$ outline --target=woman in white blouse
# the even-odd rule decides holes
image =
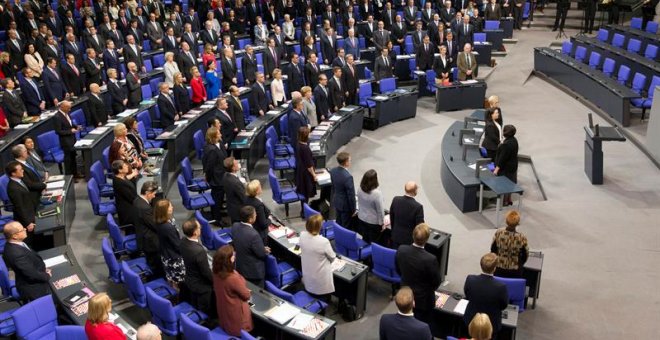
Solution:
[[[286,101],[286,96],[284,90],[284,85],[282,79],[282,73],[280,69],[277,68],[273,70],[272,75],[271,90],[271,94],[274,106],[278,106]]]
[[[303,98],[303,110],[306,115],[311,126],[314,127],[318,125],[318,122],[316,110],[316,106],[312,98],[312,89],[308,86],[303,86],[300,91]]]
[[[254,26],[255,44],[255,45],[260,46],[265,46],[268,38],[268,28],[263,23],[261,17],[257,16],[256,21],[256,25]]]
[[[300,234],[299,245],[301,250],[302,280],[306,291],[318,297],[322,300],[329,301],[330,296],[335,290],[333,279],[332,263],[336,257],[329,240],[320,234],[323,218],[318,214],[310,217],[306,223],[306,230]]]
[[[174,75],[180,72],[177,64],[174,60],[174,52],[166,52],[165,55],[165,63],[163,67],[165,76],[165,82],[172,88],[174,85]]]
[[[295,39],[295,31],[294,24],[289,15],[285,13],[284,17],[284,21],[282,26],[283,32],[285,35],[285,39],[288,41],[294,41]]]
[[[28,68],[29,68],[34,72],[36,77],[40,77],[43,71],[44,66],[44,62],[38,51],[37,52],[34,43],[29,43],[27,47],[27,52],[24,56],[24,60]]]

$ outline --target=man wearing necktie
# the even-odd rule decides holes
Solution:
[[[391,62],[388,55],[389,51],[386,47],[381,50],[381,56],[376,58],[375,63],[374,73],[377,83],[382,79],[387,78],[391,78],[393,75]]]
[[[84,81],[85,76],[79,70],[75,63],[75,56],[72,54],[66,54],[66,62],[62,66],[62,76],[67,92],[71,96],[78,96],[82,94],[85,89]]]
[[[51,271],[45,267],[45,263],[41,257],[26,244],[30,242],[28,233],[33,233],[34,229],[34,224],[24,224],[28,227],[24,228],[22,223],[17,221],[11,221],[5,225],[3,232],[7,242],[4,249],[3,258],[8,268],[14,271],[16,287],[20,296],[22,301],[25,303],[50,294],[51,292],[49,282],[51,275]]]
[[[30,191],[32,199],[35,205],[39,206],[42,193],[46,188],[46,185],[37,170],[26,162],[29,156],[26,146],[22,144],[17,144],[11,148],[12,155],[16,161],[20,163],[24,168],[23,175],[21,179],[21,184]]]
[[[60,145],[64,153],[64,173],[67,175],[73,175],[77,178],[82,178],[82,176],[77,173],[76,152],[74,148],[74,145],[76,141],[76,134],[81,130],[78,126],[74,124],[69,115],[72,107],[72,102],[65,100],[60,103],[58,112],[54,115],[54,130],[59,137]]]
[[[22,95],[26,108],[28,114],[32,116],[39,115],[41,111],[45,109],[45,98],[43,93],[33,78],[34,74],[32,70],[28,68],[24,68],[23,73],[28,86],[24,86],[22,90]]]
[[[458,48],[462,48],[468,43],[472,44],[473,40],[473,30],[472,26],[469,21],[470,21],[470,16],[466,15],[462,18],[462,22],[460,26],[458,40]]]
[[[416,64],[417,70],[425,71],[432,68],[434,55],[434,51],[431,47],[430,39],[427,35],[423,39],[423,43],[419,46],[416,52]]]
[[[101,72],[101,67],[100,62],[97,58],[97,55],[95,50],[91,48],[87,48],[87,59],[83,62],[83,66],[85,71],[86,79],[88,84],[95,84],[102,85]]]
[[[23,102],[14,88],[15,84],[11,78],[7,78],[0,81],[0,85],[5,88],[5,92],[3,98],[3,107],[7,115],[7,119],[9,124],[12,128],[22,123],[23,118],[27,118],[28,114],[27,110]]]
[[[476,79],[478,71],[477,64],[475,56],[471,53],[471,44],[467,43],[464,48],[463,52],[459,53],[457,59],[457,66],[459,69],[459,73],[458,77],[460,81],[468,80],[472,79]]]
[[[161,114],[161,125],[163,129],[168,129],[179,119],[177,106],[169,92],[170,89],[168,84],[165,81],[159,84],[160,92],[158,97],[157,104]]]

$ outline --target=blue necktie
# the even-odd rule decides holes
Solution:
[[[29,82],[31,86],[32,86],[37,94],[39,101],[42,101],[42,98],[39,92],[38,88],[32,79],[30,78]]]
[[[23,165],[27,168],[31,170],[37,177],[41,179],[41,177],[39,173],[30,165],[29,165],[26,161]]]

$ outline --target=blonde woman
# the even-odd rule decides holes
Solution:
[[[86,335],[89,340],[125,340],[126,336],[118,326],[109,321],[109,314],[112,308],[112,302],[108,295],[102,292],[97,294],[90,299],[88,303],[88,316],[85,325],[85,331]]]
[[[286,101],[286,95],[284,91],[284,87],[282,79],[282,74],[281,69],[277,68],[272,71],[271,94],[274,106],[278,106],[282,104]]]
[[[308,86],[301,87],[301,91],[303,106],[303,112],[307,113],[308,120],[311,126],[314,127],[318,125],[318,122],[316,110],[316,106],[312,98],[312,88]]]
[[[266,241],[269,227],[271,223],[270,219],[271,213],[267,206],[263,203],[261,196],[263,191],[259,180],[253,180],[248,183],[246,190],[247,197],[244,205],[249,205],[254,207],[256,212],[256,220],[253,226],[259,233],[263,240]]]
[[[174,76],[176,73],[180,73],[177,63],[174,60],[174,52],[166,52],[165,55],[165,63],[163,67],[165,75],[165,81],[172,89],[174,86]],[[184,80],[185,82],[185,77]]]
[[[330,296],[335,290],[333,279],[333,273],[331,265],[336,256],[328,239],[319,234],[323,223],[322,215],[318,214],[310,217],[306,223],[306,230],[300,234],[299,244],[301,251],[303,282],[306,291],[316,296],[325,301],[329,301]]]
[[[463,340],[489,340],[492,338],[493,328],[489,318],[487,314],[483,313],[477,313],[473,318],[470,323],[468,327],[470,339],[460,339]]]

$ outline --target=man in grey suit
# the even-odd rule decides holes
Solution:
[[[256,212],[253,206],[243,206],[240,210],[240,214],[241,222],[236,222],[232,225],[231,230],[233,244],[236,254],[236,268],[241,275],[254,284],[260,287],[264,288],[265,270],[265,261],[270,251],[269,247],[264,246],[262,238],[252,225],[256,220]]]
[[[381,52],[381,56],[377,57],[375,61],[374,74],[377,82],[384,78],[388,78],[393,77],[393,61],[389,59],[389,54],[388,56],[389,51],[387,48],[383,48]]]
[[[459,53],[457,57],[457,66],[459,70],[458,80],[462,81],[470,79],[476,79],[478,73],[477,62],[475,56],[471,52],[471,44],[466,43],[464,47],[463,52]]]
[[[384,25],[383,21],[379,21],[378,24],[378,30],[373,33],[373,41],[377,51],[381,51],[382,49],[386,47],[388,41],[390,41],[390,32],[384,29]]]
[[[150,19],[146,26],[148,27],[146,29],[149,40],[150,40],[152,49],[157,49],[162,47],[162,41],[164,34],[161,24],[157,21],[154,13],[151,13],[149,16]]]

